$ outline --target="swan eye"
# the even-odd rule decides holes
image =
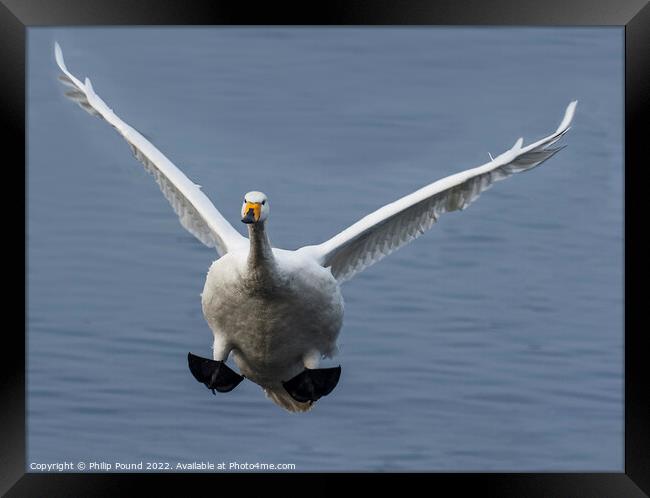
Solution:
[[[264,205],[265,205],[266,201],[267,200],[263,200],[261,204]]]

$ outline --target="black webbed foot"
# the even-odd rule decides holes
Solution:
[[[230,392],[245,378],[238,374],[231,369],[222,361],[217,361],[204,358],[188,353],[188,362],[189,368],[196,380],[202,383],[216,395],[215,390],[221,392]]]
[[[336,386],[339,380],[341,372],[341,366],[332,368],[316,369],[311,369],[305,368],[305,370],[288,381],[282,383],[286,391],[298,402],[308,402],[312,403],[324,396],[328,395]]]

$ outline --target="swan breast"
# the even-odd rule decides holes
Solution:
[[[243,374],[253,380],[257,377],[274,377],[281,372],[285,376],[301,370],[303,356],[314,349],[324,356],[332,356],[336,350],[336,340],[342,324],[344,305],[339,286],[329,269],[325,269],[316,263],[293,252],[274,249],[277,271],[271,286],[260,284],[258,280],[251,276],[246,263],[246,254],[229,253],[212,264],[208,273],[202,297],[203,313],[215,336],[233,345],[236,361]]]

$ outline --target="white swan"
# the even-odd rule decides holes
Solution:
[[[153,176],[180,219],[181,224],[207,246],[215,248],[220,257],[210,267],[202,295],[202,310],[214,336],[213,360],[188,354],[188,362],[192,374],[212,391],[229,392],[245,377],[260,385],[274,402],[291,411],[306,411],[321,397],[330,393],[339,380],[340,368],[318,368],[319,359],[335,355],[337,337],[342,324],[343,306],[340,284],[422,234],[433,225],[441,214],[465,208],[495,182],[518,172],[532,169],[551,157],[563,147],[551,147],[568,131],[578,102],[570,102],[558,128],[550,135],[525,147],[520,137],[513,147],[484,165],[458,173],[432,183],[377,210],[325,242],[291,251],[271,247],[265,228],[265,221],[269,215],[269,201],[262,192],[248,192],[243,199],[242,221],[248,224],[249,239],[244,238],[227,222],[202,191],[141,134],[118,117],[94,91],[89,78],[82,83],[67,70],[60,47],[55,43],[55,58],[62,72],[60,79],[71,88],[66,95],[90,113],[106,120],[126,139],[136,157]],[[224,364],[231,352],[242,375],[236,373]]]

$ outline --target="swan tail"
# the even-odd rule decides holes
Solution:
[[[299,402],[292,398],[290,394],[282,387],[274,389],[269,388],[265,389],[266,396],[281,407],[290,412],[305,412],[310,410],[314,406],[313,403],[307,402]]]

